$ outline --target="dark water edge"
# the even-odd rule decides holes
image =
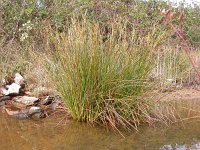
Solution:
[[[63,122],[60,125],[58,121],[63,119],[58,117],[57,120],[51,119],[47,119],[42,121],[24,120],[17,120],[6,116],[1,114],[0,117],[0,149],[5,150],[155,150],[159,149],[165,145],[170,145],[174,148],[176,144],[181,145],[185,145],[185,147],[189,147],[192,145],[197,144],[200,140],[200,120],[193,120],[178,124],[174,124],[170,126],[150,127],[144,126],[139,128],[139,132],[135,131],[124,132],[125,138],[123,138],[117,132],[109,131],[101,127],[93,127],[84,123],[81,123],[70,121],[64,125]]]

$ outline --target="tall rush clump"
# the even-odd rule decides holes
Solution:
[[[102,35],[102,30],[98,24],[94,22],[90,22],[85,19],[80,22],[75,19],[72,19],[72,23],[66,33],[55,33],[51,28],[45,33],[48,40],[46,43],[46,51],[50,52],[43,63],[45,64],[47,72],[60,93],[67,108],[72,117],[77,120],[92,123],[98,123],[107,126],[111,126],[117,129],[118,126],[138,128],[137,127],[145,117],[149,116],[149,111],[151,106],[149,101],[142,98],[143,94],[148,91],[151,86],[148,80],[149,74],[154,66],[157,48],[159,44],[165,38],[165,33],[156,34],[157,30],[155,27],[152,32],[152,33],[142,38],[135,34],[134,29],[128,22],[119,19],[110,24],[108,33]]]

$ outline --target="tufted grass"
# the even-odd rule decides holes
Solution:
[[[116,128],[120,126],[137,128],[138,125],[150,116],[151,102],[142,98],[143,95],[152,87],[152,83],[148,82],[148,78],[152,69],[155,65],[155,57],[158,45],[164,40],[166,33],[156,34],[157,29],[153,29],[147,36],[140,38],[136,35],[133,28],[127,28],[127,22],[120,19],[115,20],[111,25],[107,34],[102,34],[102,30],[97,22],[90,22],[85,19],[81,23],[75,19],[72,19],[72,23],[65,33],[59,33],[55,32],[49,27],[46,31],[46,39],[49,39],[46,43],[45,54],[47,56],[42,55],[42,64],[45,66],[46,70],[55,86],[62,96],[67,108],[73,119],[80,121],[91,123],[98,123],[102,125],[109,126]]]

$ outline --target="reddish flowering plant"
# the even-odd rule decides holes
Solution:
[[[163,24],[167,26],[170,25],[171,28],[173,32],[179,40],[181,46],[184,50],[189,59],[190,62],[197,76],[199,81],[200,81],[200,71],[199,71],[197,66],[194,61],[194,60],[190,54],[190,47],[184,36],[183,27],[183,14],[180,14],[178,18],[178,25],[174,24],[173,22],[174,18],[177,14],[178,13],[174,12],[172,7],[171,7],[165,12],[164,12],[160,9],[159,9],[161,14],[163,18],[162,17],[163,21]]]

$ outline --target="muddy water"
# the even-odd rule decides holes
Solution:
[[[124,139],[118,134],[111,131],[108,131],[100,127],[92,127],[88,125],[75,122],[69,122],[65,125],[58,124],[62,118],[52,121],[52,119],[42,120],[44,121],[21,120],[17,120],[6,116],[1,114],[0,117],[0,149],[3,150],[154,150],[159,149],[164,146],[162,145],[171,144],[173,147],[175,144],[184,145],[188,147],[199,142],[200,140],[200,122],[196,120],[196,121],[173,125],[169,127],[159,127],[155,128],[151,127],[141,127],[139,132],[133,131],[128,132],[124,133],[125,137]]]

